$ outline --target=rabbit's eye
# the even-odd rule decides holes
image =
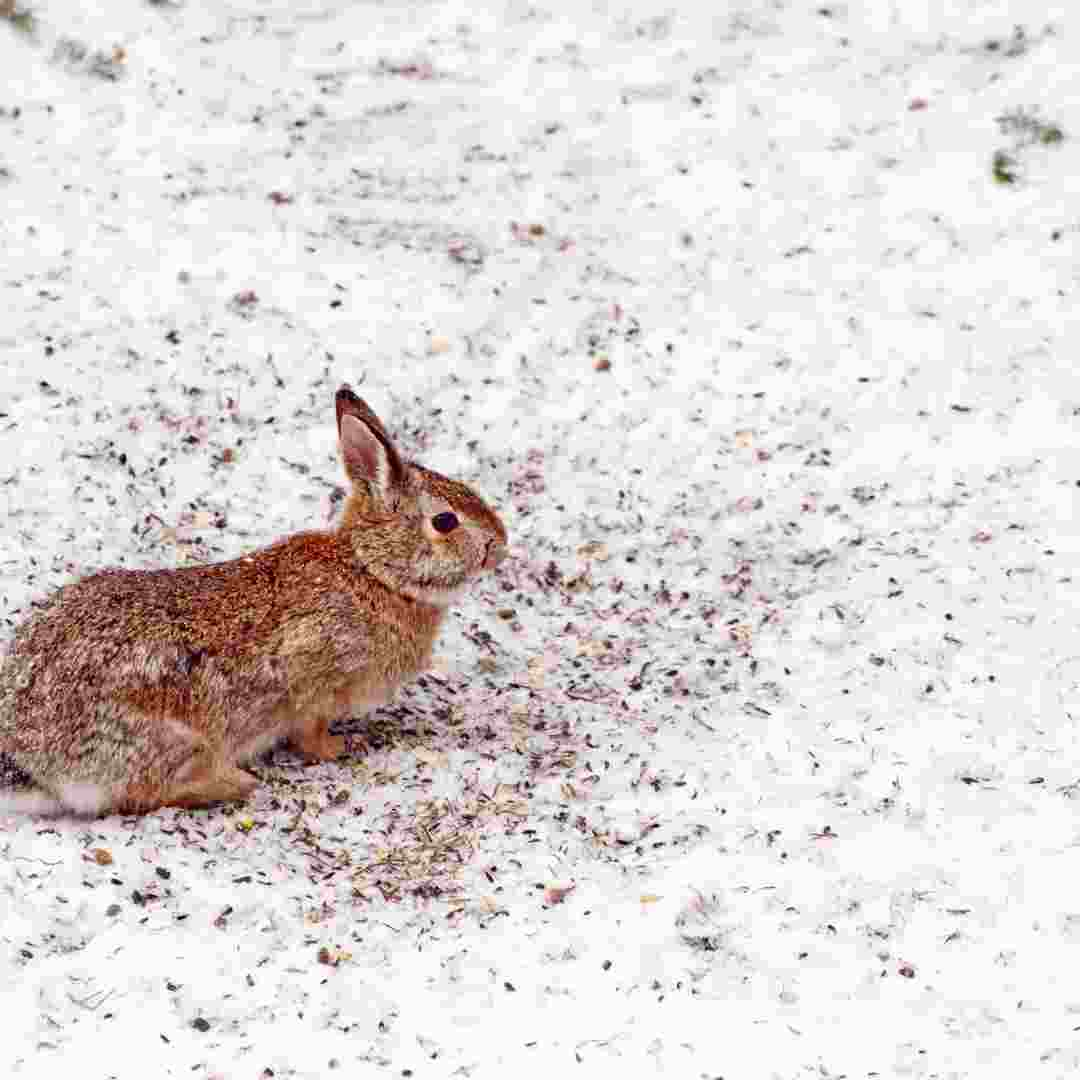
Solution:
[[[459,520],[454,513],[447,511],[436,515],[431,519],[431,523],[434,529],[441,534],[447,534],[451,532],[459,526]]]

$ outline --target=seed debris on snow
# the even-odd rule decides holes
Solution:
[[[441,666],[373,717],[343,721],[349,756],[309,769],[283,749],[253,764],[264,783],[247,805],[88,823],[2,821],[0,899],[9,981],[3,1050],[9,1073],[78,1071],[121,1032],[139,1071],[312,1076],[372,1068],[489,1076],[626,1062],[683,1075],[977,1076],[1080,1069],[1063,947],[1076,933],[1067,890],[1075,806],[1076,620],[1071,603],[1073,397],[1060,312],[1072,286],[1060,273],[1073,142],[1058,124],[1047,147],[1008,148],[1010,184],[993,183],[1000,117],[1040,117],[1030,87],[1072,79],[1073,15],[1041,28],[1019,4],[934,16],[934,51],[900,12],[884,60],[871,27],[843,6],[741,12],[726,21],[687,5],[662,13],[541,7],[520,19],[479,11],[417,39],[405,20],[332,5],[316,19],[284,11],[209,23],[199,5],[121,5],[114,12],[7,4],[0,62],[25,94],[1,106],[6,235],[2,490],[9,526],[0,551],[7,626],[59,581],[104,565],[166,566],[234,557],[288,532],[334,522],[344,491],[325,406],[342,377],[379,403],[408,452],[491,493],[509,519],[515,557],[457,607],[443,634]],[[718,142],[714,124],[731,100],[752,103]],[[957,116],[973,154],[955,154]],[[0,782],[26,781],[1,759]]]

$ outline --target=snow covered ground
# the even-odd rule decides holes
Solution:
[[[390,707],[344,728],[369,738],[371,753],[309,769],[283,749],[256,768],[265,782],[247,806],[85,822],[0,820],[0,1065],[5,1076],[116,1078],[643,1076],[738,1079],[1072,1077],[1080,1070],[1080,638],[1078,632],[1080,381],[1076,375],[1080,20],[1072,5],[995,2],[441,2],[33,2],[0,5],[0,296],[0,594],[8,626],[54,584],[103,565],[156,566],[230,557],[332,517],[338,500],[331,394],[350,380],[420,460],[473,482],[505,512],[515,557],[462,604],[444,634],[439,667]]]

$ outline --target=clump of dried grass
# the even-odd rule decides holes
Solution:
[[[499,786],[490,794],[480,793],[467,800],[434,799],[418,803],[411,819],[393,818],[385,844],[376,848],[371,857],[355,867],[353,881],[354,894],[362,897],[369,888],[377,889],[385,900],[398,900],[408,895],[424,899],[436,898],[461,904],[465,898],[459,879],[462,870],[467,867],[478,847],[482,831],[496,817],[524,818],[528,815],[526,805],[511,789]]]

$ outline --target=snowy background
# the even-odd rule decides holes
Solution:
[[[230,557],[331,518],[341,503],[331,395],[347,379],[381,412],[411,456],[472,482],[504,512],[515,557],[462,602],[443,635],[439,666],[388,708],[345,725],[371,752],[310,769],[284,749],[256,766],[264,783],[246,806],[86,822],[0,821],[0,1065],[5,1076],[255,1078],[636,1075],[711,1079],[1073,1077],[1080,1068],[1080,702],[1077,316],[1080,18],[1071,4],[897,0],[700,3],[296,0],[285,3],[0,0],[0,494],[0,613],[11,627],[35,596],[102,565],[159,566]]]

